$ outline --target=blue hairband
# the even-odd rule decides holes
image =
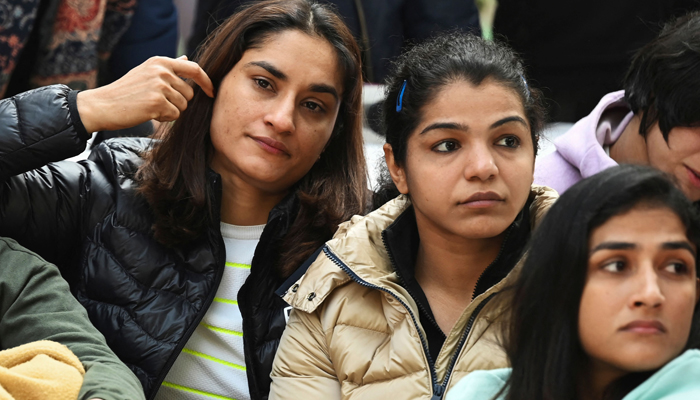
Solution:
[[[402,86],[401,90],[398,97],[397,98],[396,108],[396,112],[400,112],[402,109],[402,102],[404,93],[406,88],[407,82],[408,81],[404,80]]]

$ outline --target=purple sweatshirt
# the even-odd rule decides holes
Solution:
[[[629,123],[634,114],[630,110],[624,99],[624,91],[617,91],[604,96],[599,103],[589,115],[580,120],[568,131],[553,141],[556,151],[536,159],[534,178],[534,184],[549,186],[561,194],[582,179],[593,175],[607,168],[618,165],[606,152],[606,148],[615,143]],[[603,112],[618,108],[618,112],[605,114]]]

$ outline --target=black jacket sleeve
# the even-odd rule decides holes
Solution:
[[[91,189],[95,179],[100,179],[93,173],[97,168],[92,162],[84,161],[78,163],[69,161],[55,162],[78,154],[85,149],[88,135],[80,122],[75,102],[77,93],[62,85],[53,85],[22,93],[0,102],[0,235],[12,237],[24,246],[63,268],[79,244],[81,222],[87,206],[92,196]]]

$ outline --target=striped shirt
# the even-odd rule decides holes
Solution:
[[[156,400],[249,400],[250,396],[246,373],[243,342],[242,319],[237,300],[238,292],[250,274],[250,265],[257,245],[265,225],[253,226],[236,226],[221,222],[221,230],[226,250],[226,265],[221,283],[218,288],[214,301],[171,368],[156,396]]]

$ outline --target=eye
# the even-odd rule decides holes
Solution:
[[[267,90],[271,89],[271,83],[268,81],[264,79],[258,78],[254,78],[255,83],[260,87],[263,89]]]
[[[609,261],[602,265],[601,269],[605,270],[606,271],[615,273],[624,271],[626,267],[626,265],[624,261],[619,260],[615,260],[613,261]]]
[[[688,272],[689,270],[688,266],[685,263],[681,262],[671,262],[665,266],[664,269],[666,271],[675,274],[682,275]]]
[[[496,146],[497,145],[510,148],[517,148],[519,147],[521,143],[519,138],[515,136],[506,136],[501,138],[496,142]]]
[[[325,110],[317,103],[309,101],[306,102],[303,102],[302,105],[310,110],[310,111],[315,112],[321,112]]]
[[[435,145],[432,149],[433,151],[446,153],[455,151],[459,148],[459,144],[456,142],[452,140],[445,140]]]

